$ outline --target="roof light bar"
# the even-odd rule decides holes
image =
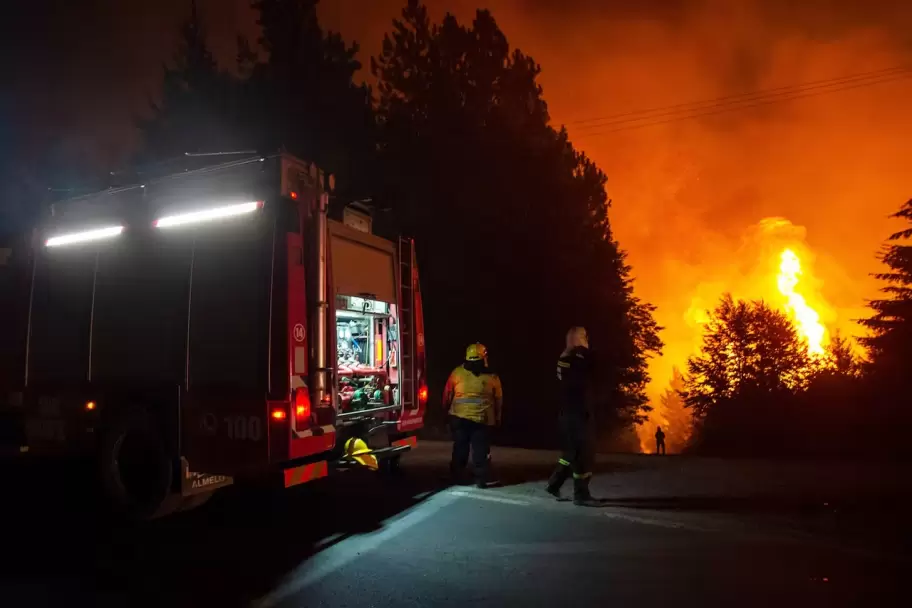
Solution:
[[[66,234],[49,238],[46,242],[46,247],[54,247],[86,242],[111,238],[119,235],[124,231],[124,226],[111,226],[103,228],[79,232]]]
[[[154,222],[154,226],[158,228],[166,228],[209,221],[241,215],[253,212],[262,207],[263,203],[260,201],[255,201],[213,208],[192,212],[163,217],[158,219]]]

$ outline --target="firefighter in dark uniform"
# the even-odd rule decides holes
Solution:
[[[591,418],[587,397],[593,370],[592,356],[589,350],[588,336],[584,327],[574,327],[567,333],[567,346],[558,360],[557,375],[560,387],[560,425],[563,447],[563,452],[546,488],[549,493],[559,498],[561,487],[572,475],[574,483],[574,503],[581,506],[594,506],[601,504],[591,496],[589,487],[594,457],[594,442],[592,437]]]
[[[502,415],[503,393],[500,378],[488,369],[487,348],[481,344],[472,344],[467,349],[464,363],[452,372],[445,386],[443,404],[449,408],[450,424],[454,440],[450,470],[451,478],[456,482],[468,463],[471,448],[476,485],[480,488],[487,487],[490,471],[490,428],[501,423]]]

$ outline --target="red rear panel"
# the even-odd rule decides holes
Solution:
[[[414,409],[404,409],[398,423],[397,428],[400,432],[410,432],[422,428],[427,401],[425,341],[422,302],[418,272],[417,261],[415,256],[414,241],[411,241],[410,251],[411,259],[411,286],[412,302],[407,305],[414,313],[414,326],[411,331],[409,348],[413,354],[415,363],[412,384],[415,388],[415,394],[413,399]],[[403,374],[411,370],[404,369]]]
[[[306,381],[308,370],[307,318],[305,280],[306,268],[304,262],[303,240],[300,234],[291,233],[287,235],[288,259],[288,318],[290,374]],[[293,381],[292,388],[296,387]]]
[[[289,234],[289,314],[291,385],[293,391],[299,388],[310,391],[310,414],[305,417],[299,417],[292,411],[292,431],[289,452],[286,458],[292,460],[307,457],[329,451],[335,446],[335,428],[332,424],[334,418],[331,404],[320,404],[315,402],[308,378],[308,362],[310,343],[310,336],[306,336],[307,319],[305,275],[307,267],[304,263],[303,257],[297,256],[296,251],[301,250],[303,255],[303,241],[300,235]],[[327,336],[334,337],[334,319],[332,315],[334,307],[330,306],[327,317]],[[327,293],[332,293],[332,264],[327,251],[328,279]],[[328,361],[335,361],[335,354],[332,349],[327,348]],[[328,344],[333,345],[336,340],[330,339]]]
[[[194,470],[215,474],[232,475],[265,467],[268,461],[268,446],[272,432],[271,423],[267,413],[269,405],[264,399],[262,393],[231,391],[208,391],[195,391],[187,395],[181,409],[181,420],[184,454]]]

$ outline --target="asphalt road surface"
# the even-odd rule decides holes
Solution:
[[[675,606],[909,606],[899,591],[912,570],[907,470],[876,465],[821,465],[648,456],[607,456],[600,459],[592,491],[607,500],[602,508],[584,508],[550,498],[541,489],[557,454],[545,452],[495,448],[494,460],[502,487],[481,490],[441,483],[447,457],[445,444],[423,443],[404,462],[404,474],[391,479],[364,470],[287,491],[228,490],[198,510],[142,525],[116,526],[108,523],[68,478],[30,479],[32,494],[23,496],[21,480],[4,485],[0,581],[0,606],[353,606]]]

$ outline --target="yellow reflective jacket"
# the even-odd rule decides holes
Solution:
[[[461,365],[451,373],[445,387],[443,403],[449,407],[449,414],[462,418],[489,425],[498,424],[501,418],[503,395],[500,378],[495,374],[487,372],[476,375]]]

